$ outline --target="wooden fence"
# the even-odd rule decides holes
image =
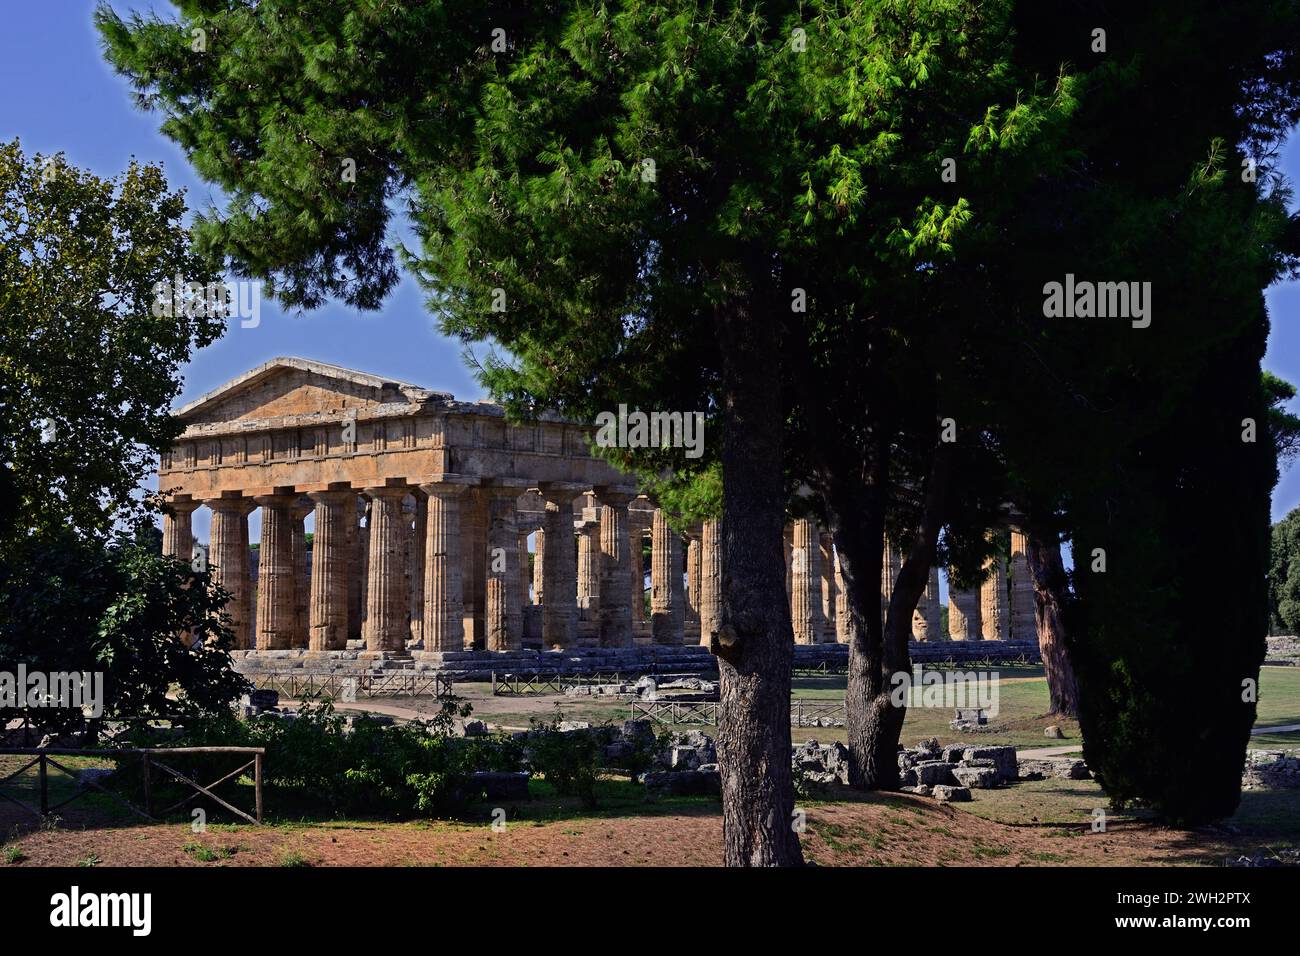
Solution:
[[[160,822],[159,818],[184,806],[200,796],[207,796],[239,817],[258,826],[263,822],[263,793],[264,747],[207,747],[87,749],[52,748],[0,748],[0,755],[32,756],[30,760],[17,770],[0,779],[0,787],[36,766],[38,778],[39,808],[0,791],[0,798],[16,805],[40,819],[84,796],[92,790],[101,792],[148,822]],[[90,777],[73,770],[56,760],[54,756],[109,758],[135,755],[141,762],[143,808],[109,790]],[[186,756],[198,754],[231,754],[249,756],[249,760],[205,787],[159,760],[159,756]],[[254,816],[241,810],[213,792],[216,787],[238,777],[251,768],[254,776],[255,805]],[[194,792],[155,815],[152,779],[154,767],[173,778]],[[49,768],[56,769],[74,780],[79,787],[76,793],[54,805],[49,802]]]
[[[427,696],[440,697],[453,695],[452,678],[433,672],[396,671],[389,673],[318,673],[291,671],[269,671],[244,674],[257,689],[271,689],[286,697],[297,699],[308,696],[318,696],[345,701],[363,698]]]

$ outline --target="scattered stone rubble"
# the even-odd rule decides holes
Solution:
[[[1243,790],[1271,789],[1293,789],[1300,788],[1300,750],[1258,750],[1252,749],[1247,751],[1246,761],[1243,773]]]

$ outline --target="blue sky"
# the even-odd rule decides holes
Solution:
[[[119,174],[133,158],[161,163],[174,186],[186,188],[191,207],[205,207],[217,197],[195,177],[180,150],[158,132],[158,117],[140,112],[133,106],[128,86],[105,65],[91,20],[94,0],[31,0],[6,6],[0,54],[0,142],[20,138],[27,154],[63,151],[69,162],[104,176]],[[379,313],[361,313],[336,303],[305,315],[286,313],[264,299],[258,328],[241,328],[236,320],[222,340],[196,354],[186,373],[182,404],[276,355],[297,355],[376,373],[447,391],[469,400],[485,397],[462,360],[462,345],[437,333],[417,287],[408,278]],[[1300,282],[1276,284],[1267,294],[1273,325],[1264,367],[1300,385]],[[1272,511],[1275,519],[1300,504],[1300,468],[1291,468],[1274,491]],[[1293,182],[1300,183],[1300,136],[1293,136],[1282,153],[1282,169]],[[156,9],[166,15],[174,8],[160,0],[117,0],[118,11]],[[196,531],[206,539],[206,512],[197,513]]]

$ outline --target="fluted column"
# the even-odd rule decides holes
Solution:
[[[881,617],[883,625],[902,561],[902,555],[900,549],[886,536],[884,543],[882,555],[881,602]]]
[[[940,641],[944,639],[941,626],[941,608],[938,573],[937,567],[931,567],[926,587],[919,602],[913,618],[913,638],[925,642]]]
[[[820,590],[823,624],[819,643],[834,643],[836,639],[836,595],[834,551],[832,533],[820,530],[818,534],[819,552]]]
[[[533,590],[534,604],[539,605],[544,604],[544,584],[545,564],[544,555],[545,533],[543,529],[538,529],[535,533],[535,548],[533,562]]]
[[[652,521],[652,628],[655,644],[681,644],[684,640],[684,599],[682,553],[679,536],[673,531],[663,510],[655,508]]]
[[[849,606],[849,599],[846,583],[840,563],[840,556],[836,551],[834,571],[835,589],[836,624],[835,639],[837,643],[846,644],[851,643],[852,629],[852,617]]]
[[[213,580],[232,595],[225,608],[231,619],[231,628],[234,635],[233,649],[245,649],[249,647],[250,623],[247,616],[250,596],[247,537],[247,517],[253,505],[250,501],[237,497],[211,499],[205,502],[212,512],[209,564]]]
[[[953,641],[976,640],[980,639],[980,606],[979,591],[975,589],[963,590],[953,587],[951,574],[949,580],[949,635]]]
[[[423,615],[424,649],[428,652],[461,651],[466,646],[462,597],[462,580],[460,526],[460,507],[466,484],[445,481],[420,486],[428,497],[425,545],[425,565]]]
[[[522,647],[522,612],[517,603],[519,570],[518,537],[516,518],[518,491],[514,489],[494,489],[490,490],[486,589],[486,649],[500,651],[515,650]]]
[[[981,635],[984,640],[1006,640],[1009,631],[1006,561],[1003,555],[999,554],[986,559],[985,570],[988,577],[982,582],[980,591],[981,607]]]
[[[405,487],[374,487],[366,490],[371,499],[371,521],[368,569],[367,614],[363,634],[367,656],[402,656],[405,652],[409,603],[405,588],[403,561],[403,531],[402,500],[408,492]]]
[[[543,644],[553,648],[566,648],[576,644],[577,609],[576,604],[576,549],[573,525],[574,517],[572,503],[577,494],[571,489],[551,486],[540,489],[545,502],[544,527],[545,569],[543,617]]]
[[[427,515],[428,505],[426,496],[417,489],[413,493],[415,508],[410,537],[409,558],[410,637],[412,641],[423,642],[423,618],[425,558],[425,544],[427,533]]]
[[[295,502],[290,511],[292,535],[294,599],[294,613],[293,632],[290,642],[290,649],[305,649],[309,647],[310,593],[310,573],[305,534],[305,517],[314,510],[310,502],[300,499]]]
[[[256,622],[256,646],[258,650],[285,650],[292,646],[295,612],[293,525],[292,509],[298,497],[294,495],[271,495],[258,497],[254,500],[262,507]]]
[[[349,569],[352,565],[348,529],[349,520],[356,521],[355,495],[350,491],[329,491],[310,494],[315,506],[309,618],[310,627],[309,650],[318,653],[345,649],[349,630]]]
[[[1020,641],[1037,641],[1037,629],[1035,615],[1035,595],[1027,557],[1028,545],[1026,532],[1014,527],[1011,532],[1010,595],[1009,639]]]
[[[688,625],[698,625],[700,621],[700,593],[701,553],[700,540],[702,531],[698,525],[687,530],[687,543],[685,557],[686,583],[685,600],[685,618]]]
[[[791,605],[795,644],[820,644],[822,625],[820,590],[820,544],[815,523],[806,517],[794,521],[791,560]]]
[[[598,519],[588,520],[585,516],[579,526],[576,540],[578,552],[577,577],[577,604],[580,618],[584,620],[597,620],[600,596],[600,524]]]
[[[521,530],[518,534],[517,552],[519,557],[518,591],[516,603],[521,610],[521,619],[523,613],[522,609],[531,604],[531,597],[530,588],[531,574],[529,565],[530,557],[528,542],[529,533],[525,530]]]
[[[700,643],[709,646],[711,636],[721,627],[721,585],[722,577],[721,522],[715,518],[703,522],[701,533],[700,608],[701,632]]]
[[[628,504],[634,495],[602,488],[598,497],[600,512],[600,580],[599,629],[601,646],[612,647],[633,646],[633,623],[631,565],[632,540],[629,529]]]
[[[241,552],[244,562],[244,570],[240,577],[243,589],[242,599],[240,603],[240,614],[242,621],[241,631],[237,635],[237,643],[240,648],[256,648],[256,615],[255,596],[256,590],[252,576],[253,558],[247,517],[257,506],[253,499],[244,499],[245,509],[244,520],[237,523]]]
[[[644,602],[645,590],[644,546],[645,528],[639,519],[634,523],[629,511],[630,550],[629,555],[629,581],[631,588],[632,617],[634,626],[645,623],[645,606]]]
[[[199,505],[199,501],[192,499],[181,499],[169,502],[164,506],[163,525],[163,541],[162,550],[164,555],[180,558],[188,563],[193,559],[192,515]]]
[[[365,613],[366,563],[368,559],[368,529],[365,523],[368,513],[368,502],[361,496],[354,493],[351,498],[351,503],[346,522],[349,558],[351,562],[348,577],[348,639],[360,641],[362,634],[362,629]]]
[[[467,628],[467,647],[486,649],[486,590],[489,516],[487,494],[482,488],[469,488],[461,502],[462,597]]]

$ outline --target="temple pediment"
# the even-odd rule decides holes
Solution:
[[[188,425],[217,424],[282,418],[309,414],[331,416],[393,404],[420,404],[431,398],[450,399],[450,395],[374,375],[300,358],[280,357],[257,367],[177,410],[176,415]]]

